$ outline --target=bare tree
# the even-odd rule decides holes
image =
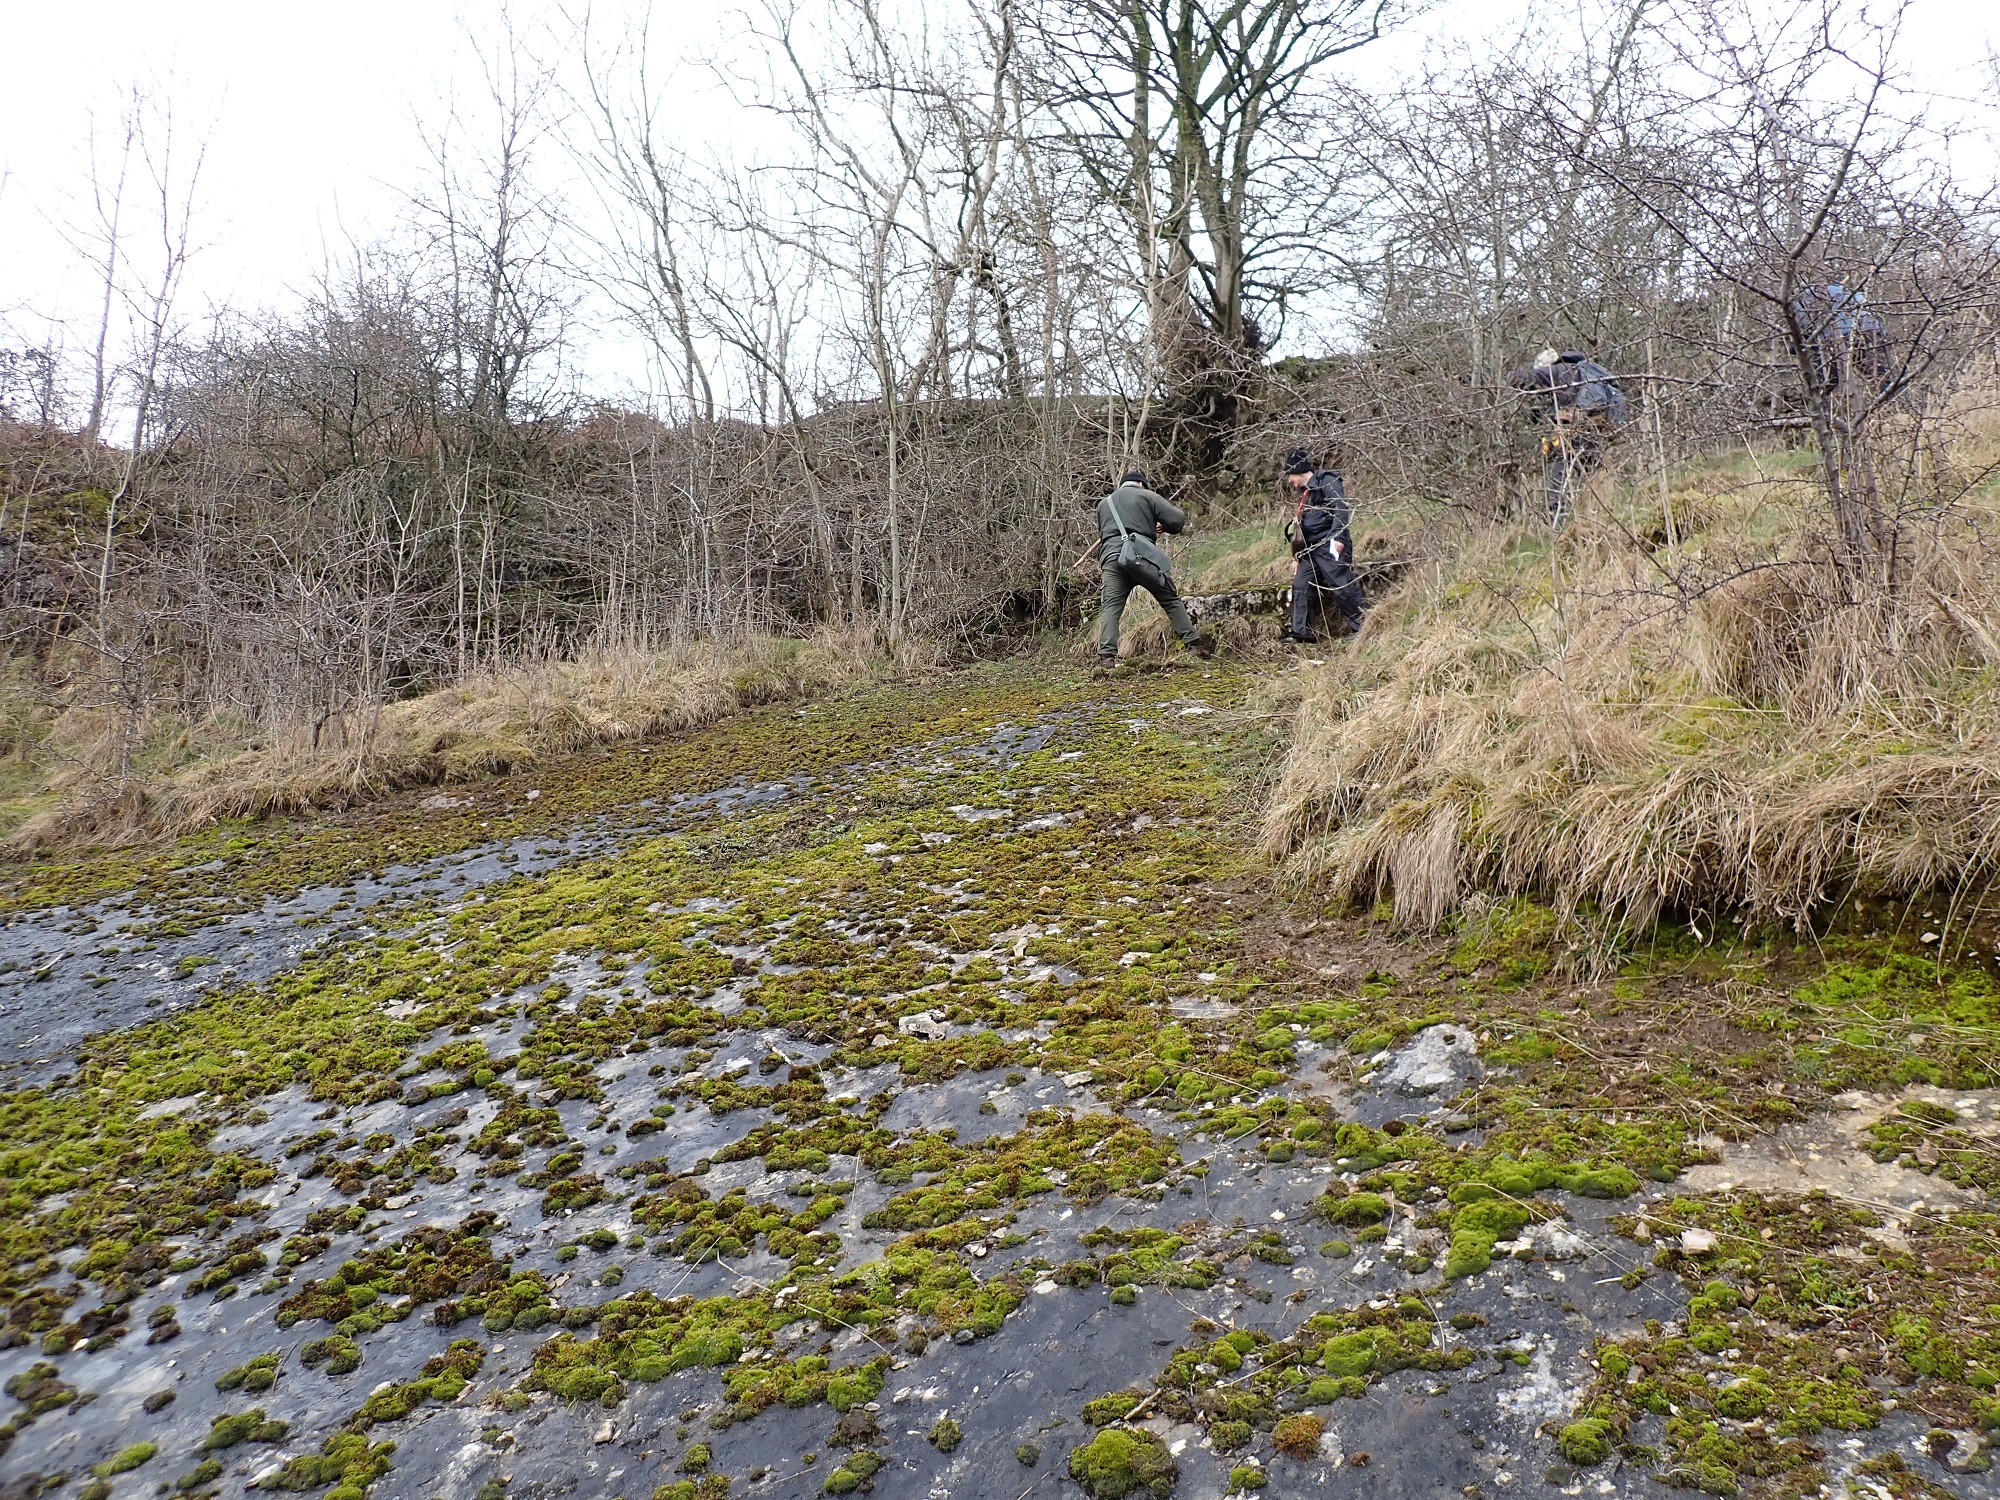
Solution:
[[[1212,480],[1237,421],[1245,377],[1267,350],[1289,299],[1314,285],[1327,231],[1322,215],[1336,174],[1303,100],[1328,63],[1376,38],[1395,8],[1390,0],[1085,0],[1031,11],[1039,102],[1049,111],[1063,149],[1072,153],[1123,217],[1146,310],[1150,340],[1172,393],[1173,444],[1201,476]]]
[[[1795,14],[1775,28],[1762,12],[1712,3],[1661,19],[1656,32],[1682,79],[1664,75],[1651,107],[1675,110],[1687,135],[1683,148],[1646,171],[1580,146],[1577,162],[1615,188],[1709,277],[1729,310],[1717,350],[1732,363],[1772,376],[1768,408],[1782,422],[1788,401],[1812,435],[1830,521],[1831,556],[1850,589],[1898,587],[1900,518],[1884,494],[1876,456],[1885,420],[1913,410],[1913,397],[1933,375],[1951,375],[1966,352],[1968,324],[1995,304],[1994,195],[1962,192],[1951,179],[1924,115],[1899,96],[1894,59],[1901,9],[1880,21],[1835,4]]]

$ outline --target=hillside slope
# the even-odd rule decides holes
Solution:
[[[1980,441],[1950,457],[1983,485],[1955,510],[1914,517],[1903,526],[1898,589],[1841,598],[1826,567],[1805,452],[1770,448],[1687,466],[1665,487],[1600,478],[1578,520],[1556,538],[1538,520],[1472,531],[1466,547],[1416,573],[1373,612],[1366,640],[1300,677],[1292,755],[1264,823],[1264,848],[1314,889],[1367,901],[1390,893],[1402,922],[1433,927],[1472,894],[1533,894],[1610,931],[1643,934],[1661,912],[1696,912],[1704,927],[1745,920],[1821,926],[1844,900],[1919,899],[1961,935],[1985,914],[2000,847],[2000,493],[1989,473],[2000,442]]]

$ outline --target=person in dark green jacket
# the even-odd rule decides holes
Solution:
[[[1097,521],[1100,537],[1098,553],[1102,574],[1098,628],[1098,653],[1100,665],[1116,664],[1121,617],[1133,589],[1144,588],[1157,600],[1182,644],[1202,655],[1210,654],[1208,643],[1199,635],[1171,577],[1171,558],[1157,543],[1162,534],[1181,534],[1187,520],[1185,512],[1148,487],[1146,475],[1137,469],[1125,473],[1118,488],[1097,504]]]

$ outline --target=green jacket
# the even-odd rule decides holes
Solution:
[[[1186,525],[1186,513],[1152,490],[1130,483],[1121,485],[1097,505],[1097,520],[1101,541],[1099,556],[1105,566],[1117,561],[1123,541],[1119,521],[1134,536],[1133,548],[1136,560],[1148,563],[1164,574],[1170,572],[1171,559],[1154,541],[1156,525],[1169,534],[1180,534]]]

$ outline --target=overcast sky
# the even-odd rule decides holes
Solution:
[[[206,139],[194,259],[181,308],[197,318],[207,306],[281,306],[322,258],[322,247],[351,235],[363,240],[389,227],[424,168],[418,118],[436,119],[451,91],[477,88],[466,32],[491,34],[500,6],[454,0],[370,0],[274,5],[267,0],[0,0],[0,26],[9,58],[7,87],[0,91],[0,341],[37,342],[50,316],[86,326],[92,275],[66,247],[56,224],[76,215],[87,172],[93,114],[100,136],[117,126],[121,88],[137,81],[171,98],[187,139]],[[1906,60],[1924,85],[1963,98],[1991,83],[1981,70],[2000,37],[1993,0],[1913,0]],[[714,94],[698,59],[732,47],[736,0],[661,0],[651,8],[665,50],[687,56],[677,96],[687,141],[741,134],[742,116]],[[1368,49],[1353,61],[1361,71],[1388,71],[1432,38],[1505,32],[1516,26],[1525,0],[1446,0],[1390,47]],[[515,27],[563,26],[557,0],[515,0]],[[644,0],[595,0],[599,25],[614,29]]]

